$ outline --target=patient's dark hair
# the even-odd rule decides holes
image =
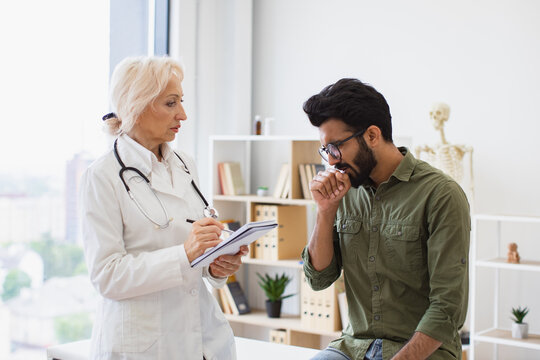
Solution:
[[[344,78],[326,87],[318,94],[311,96],[303,105],[303,109],[307,115],[312,125],[319,127],[326,121],[331,118],[335,118],[341,120],[345,123],[354,131],[359,131],[367,128],[372,125],[378,126],[384,139],[389,142],[393,142],[392,137],[392,133],[391,116],[388,104],[383,96],[371,86],[363,83],[359,79]]]

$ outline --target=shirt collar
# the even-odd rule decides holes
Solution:
[[[397,179],[401,181],[408,182],[413,174],[414,169],[416,165],[416,160],[410,151],[405,147],[398,147],[398,149],[404,156],[404,157],[392,174],[391,177],[395,177]]]
[[[154,153],[149,150],[134,140],[124,133],[118,137],[118,152],[126,167],[137,167],[141,172],[147,176],[151,173],[153,162],[157,163],[158,161]],[[169,163],[173,153],[171,147],[166,143],[161,144],[161,149],[163,160]]]

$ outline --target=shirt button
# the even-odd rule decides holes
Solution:
[[[373,228],[372,226],[372,231],[375,232],[379,231],[378,230],[378,227],[374,226]]]
[[[374,318],[377,322],[378,321],[380,320],[380,315],[375,315]]]
[[[376,196],[376,200],[380,200],[382,198],[380,196]]]
[[[342,224],[341,228],[344,229],[346,229],[347,225],[346,227],[346,224]]]
[[[397,235],[398,234],[400,237],[402,235],[402,231],[398,231]]]
[[[196,296],[198,292],[196,289],[192,289],[190,292],[190,293],[192,296]]]
[[[461,261],[462,264],[466,264],[466,259],[464,258],[462,258]]]
[[[370,263],[371,262],[375,261],[375,257],[374,256],[370,256],[369,259]]]
[[[373,287],[374,291],[379,291],[379,287],[380,286],[376,285]]]

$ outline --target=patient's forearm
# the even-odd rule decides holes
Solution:
[[[435,351],[439,348],[442,343],[427,335],[420,332],[416,332],[406,345],[391,359],[394,360],[415,360],[426,359]]]

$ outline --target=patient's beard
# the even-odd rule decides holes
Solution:
[[[361,136],[359,141],[358,141],[360,148],[358,152],[353,160],[354,168],[349,165],[349,164],[341,162],[335,166],[340,169],[346,168],[350,169],[349,177],[351,182],[351,187],[357,188],[362,185],[367,185],[372,183],[372,182],[369,176],[377,164],[376,160],[371,149],[367,145]],[[355,170],[359,168],[359,171]]]

